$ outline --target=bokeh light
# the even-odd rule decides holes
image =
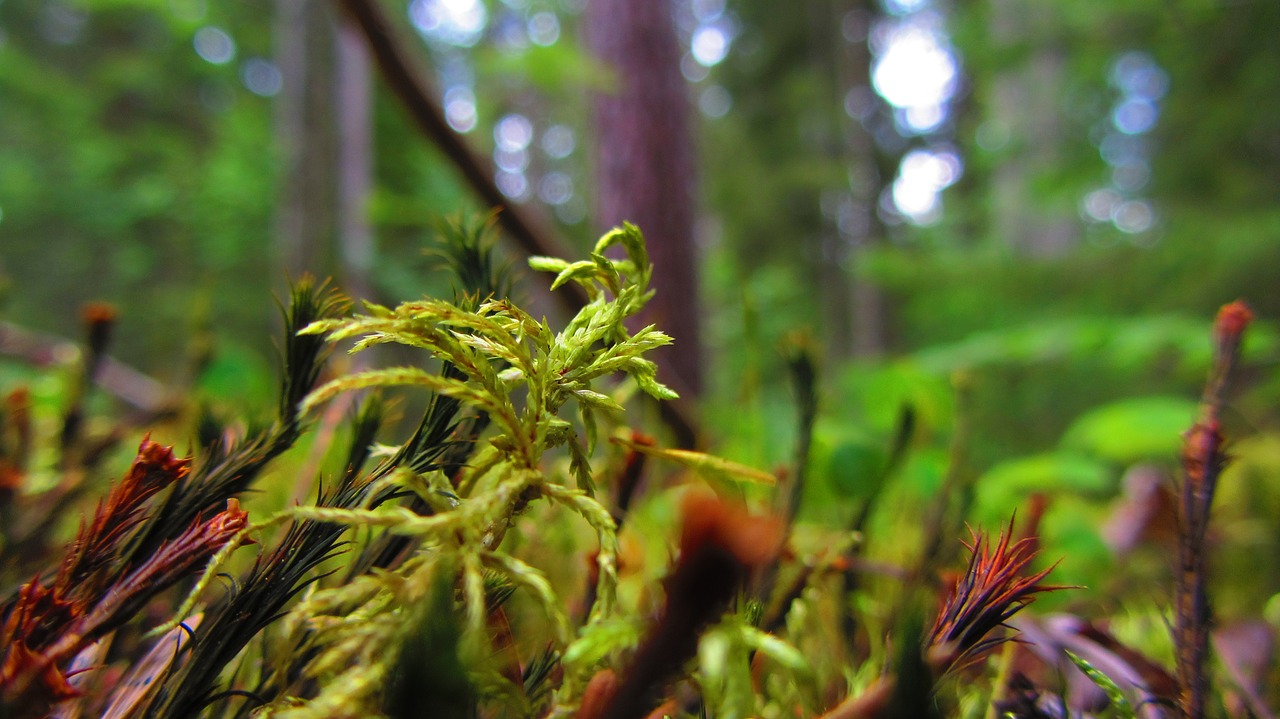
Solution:
[[[528,152],[524,149],[511,149],[502,147],[498,147],[494,153],[494,161],[496,166],[501,170],[513,173],[521,173],[525,171],[529,164],[529,157]]]
[[[681,73],[688,82],[695,83],[701,82],[709,77],[710,73],[710,68],[702,64],[690,53],[685,53],[682,57],[680,65]]]
[[[533,137],[533,129],[532,124],[528,118],[520,114],[508,114],[500,119],[494,129],[494,138],[497,148],[513,151],[521,151],[528,147]]]
[[[86,11],[58,0],[45,0],[40,11],[38,25],[41,35],[48,41],[57,45],[72,45],[80,40],[89,17]]]
[[[567,174],[560,172],[552,172],[543,177],[538,184],[538,196],[545,203],[555,206],[563,205],[573,198],[573,184],[571,179]]]
[[[914,150],[906,154],[901,161],[898,175],[891,188],[893,202],[896,208],[908,221],[918,225],[927,225],[935,223],[941,218],[942,203],[940,193],[959,179],[963,170],[963,164],[957,152],[948,146],[923,150]]]
[[[560,36],[560,23],[554,12],[544,11],[536,13],[530,17],[527,23],[527,31],[530,41],[537,45],[545,47],[555,44]]]
[[[864,121],[871,117],[877,107],[876,93],[867,85],[859,85],[852,88],[847,92],[843,103],[846,114],[853,119],[860,121]]]
[[[727,56],[731,41],[731,37],[724,23],[702,24],[694,31],[691,42],[691,54],[698,63],[706,67],[711,67],[719,63]]]
[[[529,183],[524,173],[509,172],[501,169],[495,176],[495,182],[502,193],[513,200],[520,201],[527,199],[529,190]]]
[[[571,155],[576,145],[575,135],[572,129],[564,125],[553,125],[543,133],[541,144],[543,151],[550,157],[556,159],[564,159]]]
[[[1152,101],[1159,101],[1168,91],[1169,81],[1167,73],[1155,63],[1154,59],[1147,53],[1139,51],[1130,51],[1122,54],[1114,61],[1110,74],[1110,82],[1126,96],[1146,99]]]
[[[1116,129],[1123,133],[1130,135],[1142,134],[1151,130],[1155,125],[1159,112],[1154,102],[1145,98],[1131,97],[1126,99],[1117,106],[1112,113],[1112,122]]]
[[[698,97],[698,105],[701,112],[709,118],[720,118],[727,114],[732,106],[732,97],[726,89],[719,85],[712,85],[703,89]]]
[[[488,14],[483,3],[478,0],[413,0],[409,7],[409,17],[416,29],[426,37],[459,47],[470,47],[476,44],[483,35],[488,19]]]
[[[205,26],[196,31],[193,38],[193,46],[197,55],[207,62],[217,65],[228,63],[235,58],[236,48],[234,41],[227,32],[217,26]]]
[[[587,205],[580,197],[576,195],[565,203],[555,207],[555,215],[562,222],[568,225],[579,224],[585,220],[587,212]]]
[[[691,7],[694,16],[697,21],[701,23],[707,23],[716,21],[724,14],[726,5],[725,0],[692,0]]]
[[[1156,239],[1146,236],[1158,223],[1158,214],[1152,202],[1135,195],[1149,184],[1151,177],[1150,159],[1155,149],[1149,135],[1156,126],[1160,115],[1160,101],[1169,89],[1169,77],[1149,54],[1141,51],[1126,51],[1115,58],[1109,70],[1108,81],[1119,93],[1108,114],[1108,122],[1096,125],[1091,135],[1101,158],[1110,168],[1110,187],[1093,190],[1081,201],[1081,217],[1093,224],[1110,224],[1123,234],[1134,236],[1134,244],[1151,245]]]
[[[1109,222],[1113,215],[1114,210],[1122,201],[1121,195],[1113,189],[1103,188],[1091,192],[1085,196],[1082,205],[1082,211],[1087,218],[1095,222]]]
[[[923,13],[902,20],[894,21],[877,31],[878,38],[872,45],[881,47],[872,72],[873,86],[888,103],[903,111],[896,116],[908,132],[923,133],[935,130],[946,118],[946,105],[954,95],[959,69],[945,37],[938,28],[940,20],[931,13]]]
[[[989,152],[995,152],[1005,148],[1012,138],[1012,130],[1006,123],[994,119],[985,121],[975,130],[975,141],[980,148]]]
[[[1112,220],[1116,227],[1123,232],[1130,234],[1135,234],[1145,232],[1153,226],[1155,219],[1155,213],[1150,203],[1143,200],[1128,200],[1118,204],[1113,210]]]
[[[275,64],[262,58],[249,58],[241,68],[241,79],[246,88],[257,95],[265,97],[273,97],[281,91],[283,84],[283,79],[281,73]]]
[[[449,89],[445,94],[444,105],[446,120],[453,129],[459,132],[466,133],[475,128],[477,121],[477,115],[474,92],[468,87],[462,86],[456,86]]]
[[[884,5],[886,12],[895,15],[908,15],[926,9],[929,5],[929,0],[884,0]]]

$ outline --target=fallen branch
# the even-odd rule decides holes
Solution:
[[[148,415],[163,414],[171,404],[168,391],[159,381],[109,356],[102,356],[94,378],[97,386],[135,409]],[[76,343],[61,337],[31,331],[8,322],[0,322],[0,355],[14,358],[37,367],[44,367],[76,361],[83,352]]]

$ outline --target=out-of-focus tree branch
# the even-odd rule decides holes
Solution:
[[[410,61],[385,14],[370,0],[340,0],[341,6],[362,32],[384,80],[425,137],[439,149],[457,169],[469,187],[485,205],[499,209],[498,222],[524,252],[530,255],[567,256],[559,241],[524,209],[512,203],[498,188],[493,179],[493,168],[467,145],[464,138],[450,127],[428,84]],[[584,290],[573,283],[567,283],[557,295],[570,312],[575,312],[589,301]]]
[[[137,410],[150,415],[164,413],[170,404],[169,393],[159,381],[109,356],[104,356],[95,374],[96,385]],[[39,367],[62,363],[75,359],[82,353],[80,347],[70,340],[52,335],[34,332],[6,322],[0,322],[0,356],[12,357]]]

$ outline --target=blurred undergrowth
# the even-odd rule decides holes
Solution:
[[[647,403],[673,398],[647,353],[671,341],[657,327],[627,324],[649,299],[652,268],[639,230],[629,224],[605,234],[584,261],[534,257],[531,267],[582,287],[591,301],[560,326],[531,314],[511,299],[517,279],[493,251],[490,219],[445,220],[437,253],[455,276],[454,296],[364,307],[355,315],[328,285],[300,279],[284,309],[279,389],[270,421],[241,417],[234,401],[209,401],[224,381],[195,355],[187,388],[146,406],[128,406],[103,368],[115,318],[107,307],[85,311],[86,342],[52,371],[5,366],[0,428],[0,618],[0,717],[72,716],[147,717],[595,717],[1272,716],[1272,648],[1280,584],[1275,516],[1280,439],[1264,423],[1277,337],[1264,326],[1244,334],[1252,316],[1240,302],[1224,308],[1208,346],[1201,322],[1061,319],[979,336],[893,361],[824,373],[814,339],[792,333],[774,358],[747,341],[739,362],[787,372],[794,392],[786,404],[745,383],[737,407],[706,407],[722,456],[664,446],[662,428],[637,426]],[[1106,366],[1115,378],[1161,373],[1187,384],[1211,369],[1206,394],[1132,391],[1116,401],[1083,402],[1067,425],[1038,426],[1035,412],[1000,404],[1021,369],[1039,364],[1085,374]],[[987,415],[1022,411],[1029,433],[1053,440],[1021,457],[984,436]],[[331,344],[358,351],[394,344],[403,351],[325,370]],[[1017,613],[1035,599],[1058,613]],[[152,438],[190,446],[187,459]]]

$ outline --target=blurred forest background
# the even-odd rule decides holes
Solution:
[[[709,446],[737,460],[768,468],[788,461],[797,423],[780,344],[801,336],[820,349],[823,400],[813,456],[822,494],[856,497],[860,473],[882,461],[902,406],[913,406],[917,422],[903,490],[925,497],[938,486],[961,445],[967,473],[980,476],[976,517],[994,523],[1031,492],[1056,492],[1044,531],[1072,552],[1060,580],[1103,578],[1112,560],[1102,530],[1129,467],[1172,468],[1211,355],[1207,326],[1218,305],[1243,296],[1262,320],[1245,351],[1251,373],[1232,419],[1241,469],[1259,482],[1224,482],[1225,504],[1280,511],[1277,344],[1271,320],[1280,314],[1280,43],[1280,2],[1065,0],[1054,3],[921,0],[674,0],[651,19],[676,49],[647,58],[618,38],[645,2],[581,0],[394,0],[381,5],[425,74],[451,128],[491,162],[495,186],[580,256],[610,223],[631,218],[650,236],[672,332],[684,350],[675,358]],[[272,296],[303,271],[333,276],[349,294],[388,304],[446,290],[426,254],[436,217],[483,208],[446,158],[412,126],[337,4],[304,0],[3,0],[0,12],[0,318],[14,326],[78,338],[82,303],[102,299],[121,310],[116,357],[166,383],[180,383],[200,356],[199,389],[209,398],[267,408],[272,403]],[[667,174],[646,177],[609,134],[646,111],[651,117]],[[1280,563],[1270,560],[1245,598],[1255,609],[1280,589]],[[608,109],[614,92],[652,82],[662,103]],[[1280,547],[1280,527],[1251,523],[1241,540],[1254,549]],[[628,207],[629,180],[643,200],[650,209]]]

